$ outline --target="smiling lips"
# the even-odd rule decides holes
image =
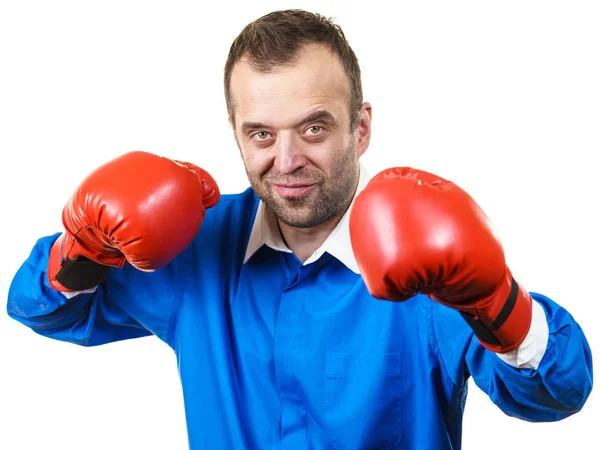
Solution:
[[[287,184],[272,184],[276,190],[281,196],[288,197],[299,197],[304,195],[310,192],[315,188],[316,184],[298,183],[291,183]]]

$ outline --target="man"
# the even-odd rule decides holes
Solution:
[[[370,179],[358,160],[370,144],[371,106],[363,102],[358,62],[339,27],[319,16],[297,10],[274,12],[248,25],[233,43],[225,69],[225,95],[232,125],[251,187],[239,195],[221,195],[215,180],[197,165],[136,151],[104,164],[86,178],[63,209],[64,232],[41,238],[14,278],[8,298],[8,314],[44,336],[88,346],[155,334],[176,352],[181,377],[191,449],[351,449],[416,448],[459,449],[467,383],[470,376],[505,413],[529,421],[556,421],[581,410],[592,388],[591,352],[583,332],[568,312],[544,295],[526,292],[505,264],[502,249],[480,207],[457,185],[417,169],[391,168]]]

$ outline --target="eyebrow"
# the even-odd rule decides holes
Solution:
[[[308,115],[297,122],[292,128],[296,128],[305,124],[312,122],[322,122],[328,124],[335,124],[336,120],[332,113],[326,110],[318,110]],[[249,131],[259,129],[269,128],[268,126],[262,123],[258,122],[244,122],[241,127],[243,135]]]

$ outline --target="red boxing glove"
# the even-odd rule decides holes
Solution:
[[[60,291],[76,291],[94,287],[102,281],[112,267],[121,267],[127,262],[138,269],[146,271],[156,270],[166,265],[188,246],[196,235],[205,216],[205,209],[214,206],[221,196],[217,184],[207,172],[192,164],[179,162],[141,151],[134,151],[112,160],[92,172],[79,186],[63,209],[62,219],[65,230],[51,248],[48,266],[48,278],[52,287]]]
[[[460,312],[484,347],[499,354],[517,349],[528,333],[532,315],[532,301],[528,292],[516,282],[505,262],[503,249],[486,215],[469,195],[455,184],[430,173],[406,167],[386,169],[379,173],[356,198],[350,217],[350,233],[353,250],[365,284],[372,296],[393,301],[405,301],[419,292]]]

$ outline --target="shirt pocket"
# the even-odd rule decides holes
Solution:
[[[403,413],[402,396],[401,355],[397,353],[388,353],[366,354],[330,352],[326,353],[325,408],[326,413],[324,430],[328,436],[334,448],[341,450],[353,449],[374,450],[392,449],[399,445],[402,437]]]

